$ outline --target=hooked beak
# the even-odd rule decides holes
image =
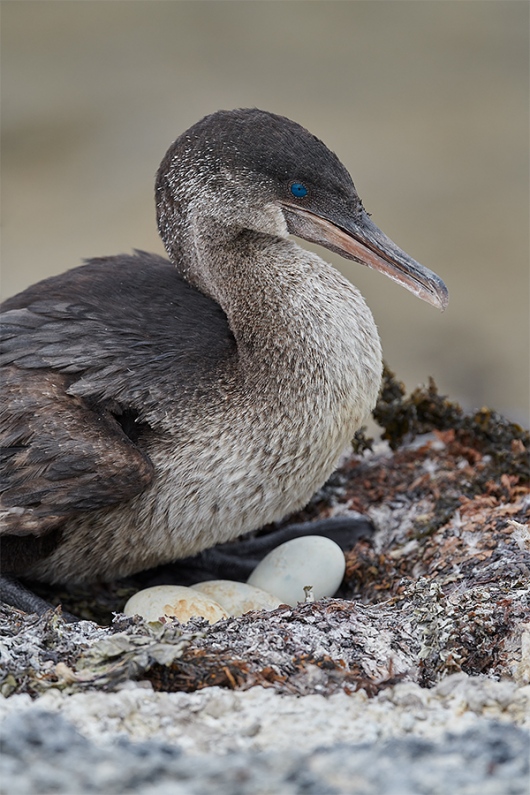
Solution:
[[[443,311],[448,304],[449,294],[444,282],[434,273],[417,262],[399,248],[375,225],[364,211],[354,220],[348,219],[338,224],[299,206],[284,202],[283,207],[289,232],[309,241],[323,246],[345,257],[382,272],[420,298]]]

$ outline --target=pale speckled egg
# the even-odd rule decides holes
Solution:
[[[281,604],[281,600],[260,588],[240,582],[228,580],[213,580],[194,584],[191,588],[199,591],[220,604],[230,615],[238,616],[250,611],[263,609],[268,610],[274,609]]]
[[[248,583],[274,594],[285,603],[293,606],[305,600],[304,586],[312,586],[315,599],[334,595],[341,583],[345,570],[345,558],[342,549],[330,539],[320,536],[305,536],[290,540],[272,550],[258,565],[248,579]]]
[[[160,585],[141,590],[132,596],[127,602],[123,611],[127,616],[139,615],[148,621],[156,621],[163,616],[175,618],[184,623],[193,617],[202,617],[212,624],[221,619],[228,617],[228,612],[217,602],[196,590],[184,586]]]

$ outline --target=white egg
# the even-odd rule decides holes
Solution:
[[[220,604],[194,589],[182,586],[166,585],[160,585],[141,590],[132,596],[126,604],[123,612],[128,616],[139,615],[148,621],[156,621],[162,616],[175,617],[183,624],[193,617],[204,617],[210,624],[229,616]]]
[[[294,606],[305,599],[304,586],[312,586],[315,599],[334,595],[342,580],[345,569],[345,558],[342,549],[330,539],[320,536],[305,536],[290,540],[271,551],[258,565],[248,579],[248,583],[274,594],[284,603]]]
[[[274,609],[281,604],[281,600],[260,588],[240,582],[228,580],[213,580],[194,584],[191,588],[199,591],[220,604],[230,615],[238,616],[252,610],[264,609],[269,610]]]

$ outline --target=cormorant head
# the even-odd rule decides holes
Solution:
[[[245,228],[284,237],[290,233],[319,244],[347,258],[381,271],[427,302],[444,310],[448,302],[448,289],[439,277],[404,253],[373,223],[363,207],[350,175],[338,158],[325,144],[300,125],[284,117],[256,109],[242,109],[229,111],[219,111],[202,119],[176,140],[169,149],[158,171],[156,187],[157,215],[160,232],[170,256],[176,259],[181,251],[181,242],[193,217],[208,217],[228,231]]]

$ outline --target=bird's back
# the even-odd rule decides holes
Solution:
[[[194,393],[204,391],[221,367],[234,355],[235,344],[221,307],[183,280],[168,260],[138,251],[135,255],[89,260],[85,265],[38,283],[2,305],[2,341],[0,351],[2,370],[3,397],[0,415],[0,489],[2,504],[3,570],[24,570],[27,559],[46,553],[52,542],[52,536],[71,517],[131,499],[152,482],[153,470],[146,441],[153,432],[152,414],[165,415],[165,404],[170,402],[173,415],[178,414],[179,398],[186,407]]]
[[[135,254],[88,260],[86,264],[34,285],[2,304],[2,337],[0,360],[2,365],[14,364],[19,370],[49,369],[69,374],[74,394],[114,399],[119,395],[133,403],[138,390],[143,392],[142,403],[175,394],[176,381],[188,385],[235,352],[235,344],[224,313],[217,303],[188,284],[169,261],[155,255],[138,252]]]

